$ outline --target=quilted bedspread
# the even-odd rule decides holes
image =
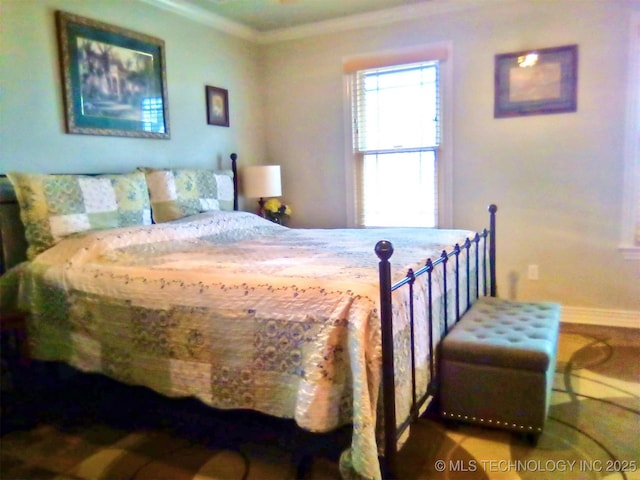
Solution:
[[[376,425],[381,369],[381,345],[376,241],[390,239],[396,250],[391,259],[394,282],[405,275],[409,267],[420,268],[428,257],[436,258],[443,249],[464,241],[472,232],[428,229],[289,229],[245,212],[209,212],[169,223],[92,232],[67,238],[34,259],[24,271],[20,285],[20,304],[32,312],[29,333],[36,359],[63,361],[84,371],[100,372],[127,384],[144,385],[166,396],[192,396],[216,408],[246,408],[285,418],[292,418],[305,430],[322,432],[353,423],[352,446],[342,456],[343,475],[379,479]],[[394,297],[394,340],[396,357],[399,421],[408,408],[410,396],[408,329],[405,309],[406,299]],[[416,333],[425,346],[418,354],[419,385],[425,388],[428,381],[428,330],[423,323],[416,328]],[[423,287],[415,295],[424,295]]]

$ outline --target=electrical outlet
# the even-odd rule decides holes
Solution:
[[[539,280],[539,268],[537,264],[531,264],[529,265],[528,266],[528,279],[531,280]]]

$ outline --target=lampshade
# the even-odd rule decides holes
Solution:
[[[243,192],[246,197],[251,198],[276,197],[282,195],[281,186],[281,174],[279,165],[266,165],[264,166],[250,166],[243,168]]]

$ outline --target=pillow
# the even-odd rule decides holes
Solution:
[[[203,169],[163,169],[141,168],[145,173],[151,203],[153,220],[157,223],[161,223],[212,210],[233,210],[234,188],[232,171],[218,171]]]
[[[20,215],[25,228],[25,235],[28,243],[27,258],[31,259],[68,235],[89,230],[151,224],[150,202],[144,174],[140,172],[127,174],[91,176],[83,175],[55,175],[8,172],[7,175],[14,187],[20,208]]]

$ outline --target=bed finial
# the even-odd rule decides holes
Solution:
[[[392,255],[394,251],[393,246],[388,240],[382,240],[377,243],[375,247],[375,251],[380,260],[384,261],[389,259]]]

